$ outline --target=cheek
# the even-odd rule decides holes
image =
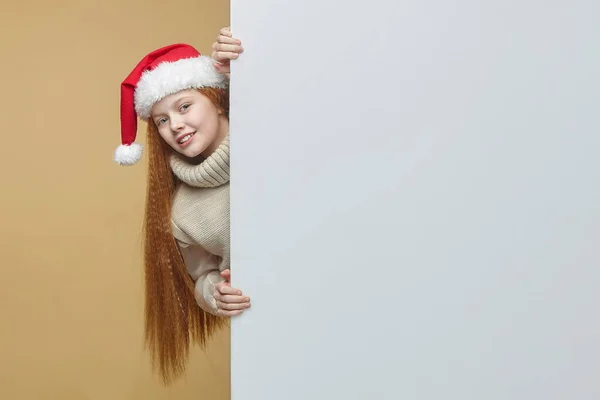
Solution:
[[[173,141],[173,136],[168,129],[162,127],[158,129],[158,132],[161,137],[165,142],[170,143]]]
[[[216,111],[210,110],[205,110],[204,112],[200,113],[193,118],[193,124],[200,128],[211,130],[214,128],[218,121],[218,115]]]
[[[193,118],[191,122],[198,127],[204,127],[210,124],[210,116],[205,113],[204,114],[198,115]]]

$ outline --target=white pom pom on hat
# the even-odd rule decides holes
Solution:
[[[227,81],[224,75],[219,73],[214,67],[214,60],[207,56],[203,56],[192,46],[185,44],[173,44],[156,50],[145,56],[121,84],[121,106],[120,110],[121,126],[121,144],[117,148],[114,154],[114,159],[118,164],[126,166],[134,165],[142,158],[143,146],[135,142],[137,129],[137,117],[147,122],[153,105],[166,96],[187,89],[208,87],[227,88]]]
[[[115,151],[114,160],[121,165],[128,166],[136,164],[140,160],[142,156],[143,150],[143,146],[138,143],[133,143],[129,145],[119,145]]]

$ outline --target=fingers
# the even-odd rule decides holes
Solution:
[[[215,285],[215,294],[224,295],[234,295],[241,296],[242,292],[238,289],[232,288],[231,287],[228,282],[220,282]]]
[[[226,269],[222,271],[221,270],[220,276],[227,280],[228,281],[230,281],[231,275],[230,269]]]
[[[220,29],[219,34],[217,37],[217,41],[220,42],[222,41],[228,43],[235,43],[239,44],[240,40],[236,38],[233,38],[232,35],[230,27],[225,27]]]
[[[241,294],[241,290],[234,288],[232,288],[228,282],[222,282],[217,284],[213,295],[216,301],[219,315],[231,317],[242,313],[242,312],[250,307],[250,298]],[[225,270],[220,274],[223,275],[229,276],[229,270]]]
[[[229,45],[241,45],[241,41],[240,39],[231,37],[231,34],[227,35],[226,35],[221,34],[216,37],[216,43],[219,43]]]
[[[249,297],[246,296],[228,295],[219,294],[216,290],[214,296],[217,301],[220,301],[226,303],[249,303],[250,301]]]
[[[211,55],[211,57],[215,60],[219,62],[229,62],[230,60],[234,60],[238,59],[240,54],[235,52],[219,51],[213,51]]]
[[[217,305],[220,310],[231,311],[238,310],[242,310],[242,311],[250,307],[250,303],[227,303],[219,301],[217,301]]]
[[[220,283],[215,286],[215,290],[213,295],[216,300],[229,303],[242,303],[250,301],[249,297],[242,295],[242,292],[238,289],[231,288],[228,284]]]
[[[230,27],[224,27],[219,30],[220,35],[228,36],[231,37],[231,31]]]
[[[216,41],[212,46],[213,52],[220,52],[229,53],[240,54],[244,51],[243,47],[239,45],[218,43]]]
[[[211,57],[217,62],[228,66],[228,63],[233,60],[237,59],[244,50],[239,39],[232,37],[229,27],[221,29],[215,41],[212,46],[212,52]],[[223,72],[229,72],[227,69],[227,71],[219,70]]]

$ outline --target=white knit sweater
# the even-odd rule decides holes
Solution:
[[[195,282],[196,299],[200,307],[213,314],[217,314],[216,302],[213,296],[216,283],[224,281],[219,272],[230,267],[230,242],[229,157],[229,135],[213,153],[199,165],[190,164],[175,154],[171,157],[171,169],[181,182],[177,185],[173,200],[171,221],[173,233],[180,247],[188,272]]]

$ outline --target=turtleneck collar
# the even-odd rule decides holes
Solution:
[[[179,179],[190,186],[203,188],[216,187],[228,183],[230,178],[230,155],[229,134],[214,152],[200,164],[196,165],[190,163],[184,160],[176,153],[171,156],[170,165],[173,172]]]

